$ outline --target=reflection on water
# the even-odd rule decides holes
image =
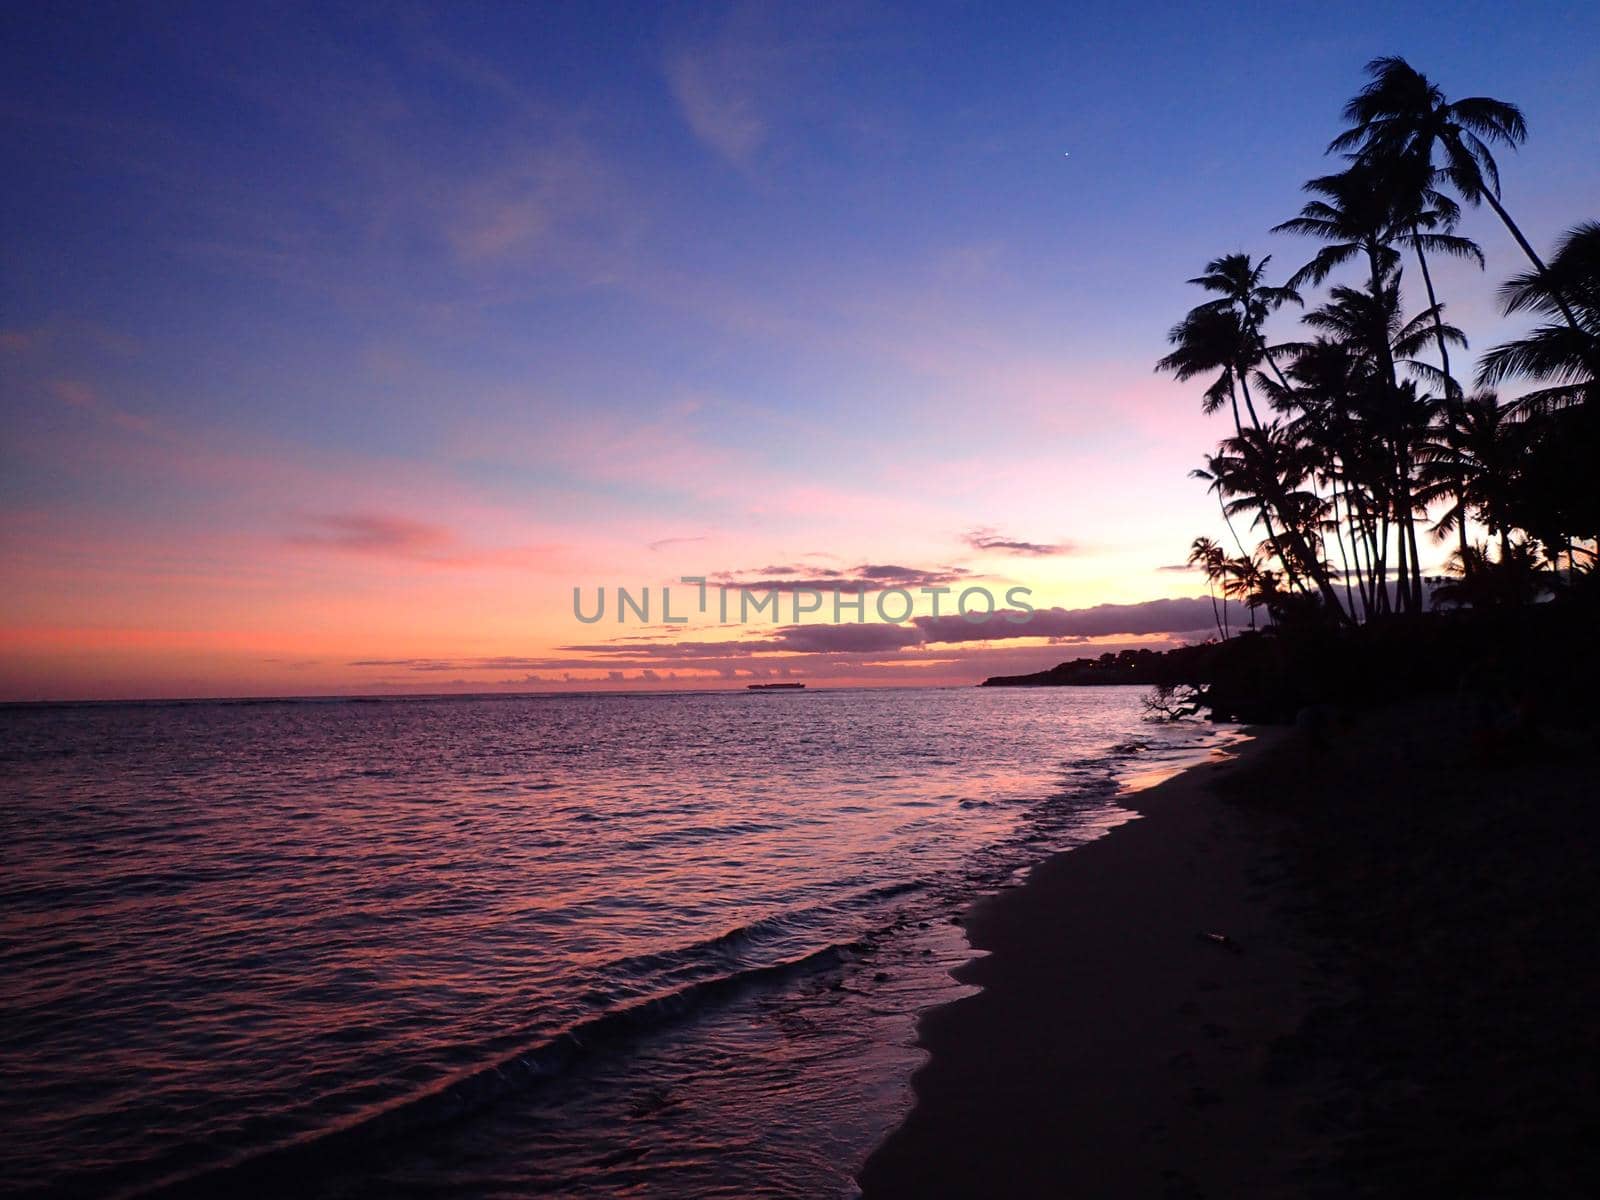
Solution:
[[[986,691],[971,689],[65,707],[0,711],[5,925],[0,950],[2,1176],[17,1188],[96,1194],[182,1179],[235,1187],[334,1194],[583,1192],[649,1185],[651,1195],[834,1193],[905,1103],[914,1012],[952,993],[946,970],[966,954],[951,915],[974,889],[1004,884],[1020,865],[1116,822],[1113,773],[1134,763],[1193,753],[1210,731],[1141,723],[1137,689]]]

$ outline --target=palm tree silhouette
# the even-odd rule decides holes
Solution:
[[[1342,621],[1349,619],[1330,581],[1330,565],[1314,545],[1320,541],[1321,499],[1303,487],[1315,466],[1306,449],[1276,421],[1257,429],[1248,429],[1222,443],[1218,453],[1208,460],[1220,496],[1228,498],[1225,515],[1253,514],[1251,525],[1260,525],[1273,552],[1283,566],[1291,589],[1314,585],[1329,614]]]
[[[1168,341],[1175,349],[1158,361],[1156,370],[1172,372],[1179,381],[1186,381],[1197,376],[1219,372],[1203,394],[1202,409],[1208,416],[1214,413],[1226,402],[1230,403],[1236,432],[1243,433],[1244,427],[1239,408],[1238,380],[1254,363],[1254,353],[1234,314],[1201,306],[1191,310],[1168,334]],[[1245,397],[1253,426],[1259,427],[1260,422],[1247,391]]]
[[[1247,254],[1241,252],[1222,256],[1207,263],[1201,275],[1186,281],[1217,294],[1217,298],[1199,305],[1194,311],[1213,311],[1230,313],[1236,318],[1241,335],[1249,347],[1272,368],[1280,386],[1288,387],[1262,334],[1266,319],[1275,311],[1287,304],[1302,305],[1302,299],[1292,286],[1271,286],[1264,282],[1266,268],[1271,259],[1270,254],[1254,264]],[[1241,376],[1241,387],[1247,382]]]
[[[1405,168],[1431,176],[1436,171],[1468,204],[1488,203],[1549,287],[1549,294],[1573,330],[1579,331],[1578,322],[1559,286],[1551,284],[1547,267],[1502,204],[1499,169],[1491,147],[1494,143],[1515,149],[1527,138],[1526,122],[1518,106],[1485,96],[1448,101],[1440,88],[1399,56],[1387,56],[1371,59],[1366,68],[1370,81],[1345,107],[1343,115],[1355,124],[1330,142],[1329,152],[1354,151],[1360,161],[1409,165]],[[1435,155],[1442,155],[1443,163],[1435,169]]]
[[[1524,427],[1510,419],[1511,407],[1501,405],[1495,392],[1483,390],[1444,410],[1444,420],[1436,435],[1421,451],[1419,499],[1425,506],[1448,500],[1449,505],[1436,521],[1433,532],[1440,538],[1456,531],[1462,571],[1469,574],[1481,559],[1471,551],[1466,532],[1469,517],[1476,516],[1490,533],[1501,538],[1502,555],[1508,553],[1510,526],[1507,495],[1516,483],[1523,446]]]
[[[1421,610],[1423,587],[1415,521],[1419,509],[1411,488],[1417,447],[1425,439],[1434,406],[1433,399],[1395,377],[1397,363],[1423,374],[1429,369],[1414,356],[1433,336],[1465,345],[1461,332],[1439,321],[1434,310],[1405,321],[1400,310],[1400,273],[1398,269],[1377,281],[1375,292],[1335,286],[1327,302],[1306,314],[1305,323],[1348,351],[1355,361],[1353,401],[1359,411],[1365,431],[1388,451],[1387,478],[1372,484],[1374,495],[1386,501],[1383,517],[1386,526],[1391,519],[1399,533],[1396,543],[1400,606],[1416,611]],[[1386,578],[1385,559],[1379,549],[1379,582]]]
[[[1210,538],[1202,536],[1193,540],[1187,561],[1188,565],[1202,567],[1208,586],[1208,592],[1219,634],[1225,641],[1229,635],[1225,612],[1226,598],[1221,612],[1217,602],[1216,584],[1224,575],[1227,556],[1223,548]]]
[[[1553,319],[1561,309],[1558,296],[1571,297],[1576,324],[1558,324],[1549,320],[1522,338],[1492,348],[1484,357],[1479,369],[1480,384],[1496,384],[1516,375],[1551,385],[1524,396],[1519,403],[1523,410],[1576,403],[1595,394],[1594,350],[1600,343],[1600,221],[1588,221],[1567,231],[1544,273],[1524,273],[1512,278],[1501,288],[1501,304],[1504,314],[1534,313]]]
[[[1241,394],[1253,428],[1263,427],[1249,388],[1251,372],[1264,361],[1271,365],[1283,387],[1287,387],[1261,331],[1268,316],[1286,303],[1301,304],[1300,296],[1290,287],[1269,286],[1263,282],[1270,255],[1255,264],[1246,253],[1233,253],[1209,261],[1200,275],[1187,281],[1217,295],[1215,299],[1196,305],[1168,333],[1168,342],[1176,348],[1157,363],[1156,370],[1173,372],[1180,381],[1218,369],[1222,372],[1205,394],[1204,410],[1209,416],[1227,399],[1233,402],[1236,433],[1243,434],[1244,426],[1238,414],[1238,398]]]
[[[1219,626],[1227,637],[1226,599],[1269,609],[1275,624],[1420,613],[1426,600],[1417,525],[1458,541],[1454,558],[1466,575],[1493,568],[1480,587],[1469,577],[1455,597],[1496,602],[1531,594],[1517,582],[1540,553],[1577,575],[1579,553],[1600,573],[1600,493],[1592,479],[1600,438],[1600,220],[1569,229],[1546,265],[1504,211],[1492,146],[1520,144],[1527,130],[1513,105],[1481,97],[1452,102],[1402,59],[1385,57],[1368,64],[1369,83],[1344,109],[1353,125],[1329,147],[1348,159],[1342,170],[1309,181],[1300,214],[1273,229],[1320,239],[1318,252],[1280,287],[1266,282],[1268,261],[1241,252],[1215,258],[1190,282],[1209,294],[1169,331],[1170,351],[1156,366],[1183,379],[1206,376],[1205,412],[1231,405],[1233,430],[1192,474],[1214,494],[1240,554],[1227,558],[1208,537],[1193,542],[1189,559],[1225,597]],[[1446,318],[1429,263],[1438,254],[1484,264],[1481,248],[1456,232],[1462,206],[1489,203],[1533,264],[1501,288],[1502,310],[1544,318],[1535,329],[1490,351],[1478,368],[1480,386],[1516,377],[1534,382],[1536,390],[1506,405],[1489,389],[1469,397],[1452,373],[1452,352],[1467,340]],[[1302,338],[1269,345],[1263,333],[1268,319],[1311,287],[1328,287],[1321,301],[1301,315]],[[1404,264],[1413,253],[1427,306],[1410,313],[1403,301]],[[1253,550],[1240,539],[1239,516],[1265,535]],[[1492,544],[1474,548],[1468,534],[1473,523],[1488,528]],[[1357,267],[1363,279],[1340,285],[1330,278],[1343,267]]]
[[[1221,453],[1204,456],[1204,466],[1190,471],[1188,476],[1208,483],[1208,491],[1216,495],[1221,513],[1236,546],[1242,555],[1245,551],[1244,545],[1232,521],[1226,500],[1228,483],[1228,462]]]

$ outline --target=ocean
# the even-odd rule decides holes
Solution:
[[[43,1196],[260,1194],[309,1196],[849,1196],[855,1168],[909,1107],[917,1012],[963,993],[948,972],[970,955],[957,921],[974,894],[1016,884],[1031,862],[1095,838],[1127,818],[1118,790],[1204,757],[1229,731],[1144,721],[1139,688],[985,689],[966,688],[13,706],[0,711],[0,1129],[0,1191]]]

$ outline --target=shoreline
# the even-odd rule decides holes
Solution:
[[[916,1103],[904,1122],[872,1152],[858,1176],[864,1196],[1230,1196],[1280,1194],[1312,1148],[1284,1088],[1266,1092],[1256,1083],[1277,1042],[1293,1033],[1309,1003],[1313,963],[1273,899],[1284,894],[1269,820],[1211,801],[1216,782],[1257,763],[1282,741],[1282,731],[1268,730],[1227,748],[1227,757],[1190,766],[1171,778],[1118,799],[1138,815],[1096,841],[1052,856],[1033,868],[1024,885],[976,900],[964,918],[974,956],[954,976],[982,990],[923,1014],[917,1040],[930,1057],[911,1079]]]
[[[1600,728],[1587,711],[1532,709],[1511,735],[1474,720],[1470,698],[1435,696],[1379,709],[1343,711],[1315,729],[1268,729],[1225,763],[1194,768],[1123,801],[1142,815],[1095,842],[1044,861],[1021,887],[977,902],[967,922],[975,957],[954,974],[982,991],[924,1014],[917,1028],[928,1059],[911,1081],[917,1102],[905,1122],[874,1150],[858,1176],[865,1197],[1198,1197],[1583,1196],[1600,1173],[1600,1040],[1600,871]]]

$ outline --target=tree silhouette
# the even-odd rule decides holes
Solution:
[[[1468,204],[1488,203],[1545,282],[1551,298],[1571,329],[1581,333],[1578,321],[1558,283],[1549,277],[1548,268],[1502,204],[1499,168],[1491,147],[1499,145],[1514,149],[1527,139],[1527,125],[1518,106],[1488,97],[1472,97],[1450,102],[1439,87],[1399,56],[1371,59],[1366,69],[1370,82],[1345,105],[1344,116],[1354,124],[1330,143],[1330,151],[1354,151],[1360,161],[1406,164],[1412,171],[1436,173]]]
[[[1210,376],[1201,406],[1209,413],[1230,405],[1234,429],[1191,475],[1206,482],[1241,553],[1229,558],[1207,537],[1192,543],[1190,562],[1206,570],[1208,586],[1284,622],[1371,619],[1422,611],[1426,591],[1416,525],[1424,522],[1440,541],[1454,534],[1461,584],[1436,593],[1458,603],[1523,603],[1566,581],[1529,567],[1541,551],[1551,564],[1565,557],[1567,581],[1600,560],[1600,492],[1592,478],[1600,453],[1600,221],[1570,229],[1546,265],[1504,211],[1492,145],[1520,145],[1527,128],[1516,106],[1480,97],[1453,102],[1400,58],[1369,63],[1369,82],[1344,110],[1354,125],[1329,146],[1347,158],[1343,170],[1310,180],[1301,213],[1273,230],[1316,237],[1322,248],[1281,286],[1266,281],[1267,260],[1239,252],[1214,259],[1190,282],[1211,294],[1169,331],[1170,351],[1156,366],[1182,380]],[[1477,372],[1480,387],[1519,378],[1539,386],[1508,404],[1489,388],[1468,397],[1452,373],[1451,352],[1467,340],[1444,316],[1428,263],[1440,253],[1484,265],[1480,247],[1455,232],[1461,208],[1446,187],[1471,204],[1489,203],[1534,265],[1500,289],[1505,314],[1536,314],[1544,323],[1485,354]],[[1302,289],[1322,287],[1327,293],[1299,316],[1304,336],[1272,345],[1264,334],[1269,317],[1289,305],[1304,308]],[[1407,312],[1402,286],[1406,250],[1413,253],[1427,302],[1420,312]],[[1487,529],[1497,552],[1470,543],[1473,524]],[[1262,536],[1254,549],[1240,541],[1236,517]],[[1360,281],[1333,278],[1353,268]]]

